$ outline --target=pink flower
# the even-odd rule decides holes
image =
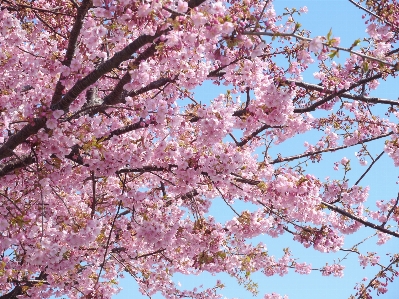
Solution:
[[[332,40],[332,41],[331,45],[335,47],[339,46],[340,42],[340,37],[334,37]]]
[[[195,27],[199,27],[205,24],[207,21],[206,17],[200,12],[197,12],[193,13],[191,18],[193,22]]]
[[[370,81],[368,85],[370,88],[370,89],[374,90],[378,88],[377,87],[379,86],[379,84],[378,80],[373,80],[371,81]]]
[[[56,119],[52,118],[50,119],[48,119],[46,123],[47,128],[50,129],[54,129],[56,128],[58,123]]]
[[[346,165],[349,161],[349,158],[348,160],[345,156],[344,158],[342,158],[340,162],[342,165]]]
[[[367,27],[366,31],[369,35],[369,36],[373,38],[377,38],[379,34],[378,33],[376,29],[377,29],[377,25],[373,23],[371,24]]]
[[[102,5],[102,0],[93,0],[93,5],[96,7],[101,7]]]
[[[185,1],[179,0],[178,3],[176,10],[179,13],[185,13],[187,11],[188,7],[188,3]]]
[[[55,119],[59,119],[64,113],[64,111],[62,110],[57,110],[53,111],[53,116]]]
[[[150,13],[151,9],[150,5],[148,4],[143,4],[139,6],[137,15],[140,17],[145,17]]]
[[[323,276],[328,276],[332,275],[336,277],[343,277],[343,270],[346,267],[338,264],[328,265],[327,263],[327,265],[323,267],[321,271]]]
[[[298,263],[296,264],[295,265],[295,272],[299,273],[300,274],[310,274],[311,272],[311,264],[302,263]]]
[[[286,296],[282,297],[282,296],[276,293],[272,293],[270,294],[266,294],[263,299],[288,299],[288,297]]]
[[[309,44],[309,50],[313,52],[318,52],[322,50],[323,48],[323,41],[321,36],[316,36]]]
[[[226,35],[230,34],[234,29],[234,25],[230,22],[225,22],[222,27],[222,33]]]
[[[308,8],[306,6],[302,6],[304,7],[301,7],[299,11],[302,13],[307,13],[308,12]]]
[[[390,235],[380,232],[377,233],[378,238],[377,245],[381,245],[386,243],[389,239],[391,239],[392,235],[391,237]]]

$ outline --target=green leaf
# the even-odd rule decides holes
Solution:
[[[329,59],[332,59],[336,56],[338,51],[333,51],[329,54],[327,55],[331,58]]]
[[[330,41],[331,40],[332,32],[332,28],[330,28],[330,29],[326,37],[327,37],[327,41]]]
[[[350,48],[351,49],[355,47],[360,44],[361,40],[362,39],[358,39],[354,41]]]

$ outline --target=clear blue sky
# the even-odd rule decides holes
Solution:
[[[288,295],[290,299],[314,299],[318,298],[331,299],[343,299],[355,294],[353,287],[365,276],[372,278],[379,268],[370,267],[363,271],[359,266],[357,255],[353,254],[343,263],[346,267],[344,278],[324,277],[318,272],[307,275],[298,275],[292,271],[289,275],[282,277],[266,277],[261,274],[253,274],[253,280],[259,284],[259,295],[255,298],[262,298],[264,294],[274,292]],[[334,36],[341,36],[341,45],[348,48],[356,38],[366,37],[364,22],[361,18],[362,12],[347,0],[298,0],[294,1],[274,0],[276,12],[282,12],[284,7],[298,7],[307,6],[310,11],[298,19],[304,28],[312,31],[312,36],[325,35],[332,28]],[[398,179],[399,169],[394,167],[391,159],[384,155],[362,182],[363,186],[370,185],[370,207],[374,208],[373,202],[377,200],[395,198],[399,190],[395,183]],[[277,257],[282,256],[282,248],[289,247],[295,256],[300,257],[301,262],[311,262],[314,267],[322,267],[327,261],[330,265],[335,260],[346,255],[342,252],[335,254],[322,254],[311,249],[305,249],[299,244],[292,242],[292,237],[288,235],[281,238],[274,239],[270,237],[258,238],[252,242],[261,241],[267,245],[269,252]],[[249,298],[253,296],[226,275],[211,276],[207,274],[186,277],[182,275],[175,277],[175,281],[179,281],[184,289],[189,289],[202,284],[206,286],[214,286],[216,279],[222,279],[226,286],[222,294],[228,298]],[[344,155],[355,160],[355,148],[351,148],[343,152],[333,153],[323,156],[324,162],[320,164],[312,164],[307,171],[321,178],[328,176],[340,178],[342,173],[333,172],[333,162],[340,160]],[[303,148],[303,142],[316,137],[307,135],[305,139],[301,137],[287,142],[277,147],[274,153],[281,152],[285,155],[298,154]],[[114,299],[147,298],[138,292],[138,288],[134,280],[128,276],[121,283],[123,290]],[[395,252],[399,252],[399,240],[391,240],[384,246],[380,247],[376,245],[376,237],[358,248],[361,250],[380,252],[381,250]],[[376,94],[389,99],[397,99],[399,94],[396,90],[395,82],[391,80],[381,85]],[[219,87],[211,85],[206,85],[197,91],[197,95],[204,99],[211,99],[225,91]],[[217,199],[210,213],[222,221],[232,217],[222,204],[218,204]],[[364,237],[373,233],[371,229],[347,238],[345,247],[349,248]],[[399,298],[399,277],[396,282],[390,285],[390,292],[379,297],[383,299]],[[351,175],[352,183],[361,175],[365,168],[354,162]],[[375,156],[383,150],[383,143],[380,142],[370,148]],[[308,82],[313,80],[311,73],[316,69],[311,69],[304,78]],[[158,295],[153,298],[162,298]]]

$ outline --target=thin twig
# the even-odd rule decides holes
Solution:
[[[307,38],[294,33],[283,33],[277,32],[278,33],[269,32],[258,32],[244,31],[243,34],[246,35],[266,36],[277,37],[293,37],[300,40],[311,42],[312,40],[311,38]],[[334,49],[347,52],[361,57],[365,59],[367,59],[378,62],[391,67],[395,67],[395,65],[377,58],[368,55],[353,51],[352,49],[335,46],[322,42],[322,44],[330,48],[334,48]]]
[[[368,294],[366,293],[367,289],[374,284],[374,281],[379,277],[383,277],[378,274],[381,274],[385,272],[394,264],[398,263],[399,259],[399,258],[396,258],[387,266],[382,270],[381,269],[378,273],[369,283],[359,295],[357,298],[358,299],[365,298],[369,298]],[[365,297],[362,296],[366,295],[367,294],[367,296]],[[396,271],[395,271],[396,273],[398,272]]]
[[[208,175],[208,178],[212,183],[221,196],[224,201],[230,208],[238,217],[241,217],[239,213],[229,204],[220,190],[216,185],[211,179]]]
[[[238,147],[239,143],[236,139],[232,133],[229,133],[229,135],[233,140]]]
[[[349,1],[360,9],[363,10],[376,18],[385,23],[395,28],[399,28],[398,27],[385,19],[376,14],[368,9],[364,7],[352,0],[349,0]]]
[[[347,92],[345,92],[340,94],[340,97],[356,100],[367,103],[378,104],[385,104],[392,105],[396,106],[399,105],[399,101],[392,100],[373,97],[370,97],[353,95]],[[297,81],[291,80],[284,81],[288,84],[293,83],[297,86],[304,88],[308,90],[313,90],[317,91],[321,93],[330,94],[335,94],[336,92],[337,91],[329,90],[322,86],[314,84]]]
[[[92,189],[92,196],[91,211],[91,219],[93,219],[95,214],[95,210],[97,202],[96,195],[96,179],[94,175],[94,171],[91,171]]]
[[[56,191],[53,186],[50,186],[50,187],[55,195],[56,195],[56,197],[60,199],[60,200],[64,205],[67,210],[68,213],[71,219],[73,220],[74,224],[78,226],[79,228],[80,226],[80,225],[76,223],[76,222],[69,209],[65,202],[62,198]]]
[[[382,151],[378,156],[377,158],[373,160],[373,161],[367,169],[356,182],[354,185],[358,185],[359,183],[369,171],[372,167],[381,157],[384,153],[384,151]]]
[[[66,40],[68,39],[68,37],[58,32],[52,27],[43,19],[37,14],[39,13],[34,12],[35,15],[38,20],[39,20],[48,28],[55,34],[61,37]]]
[[[395,209],[398,205],[399,201],[399,194],[398,192],[397,198],[395,203],[390,210],[387,215],[387,220],[382,223],[381,226],[382,227],[384,227],[389,220],[389,218],[391,214]]]
[[[106,259],[108,252],[110,242],[116,219],[118,218],[120,209],[122,205],[122,200],[120,200],[118,206],[117,211],[111,225],[111,227],[107,241],[104,254],[103,261],[100,266],[100,270],[96,280],[95,287],[98,283],[103,269],[104,268]]]
[[[140,258],[151,256],[162,252],[166,250],[167,249],[162,248],[154,252],[146,253],[148,254],[137,255],[135,258],[136,260]]]
[[[305,157],[316,155],[321,153],[332,152],[343,149],[347,148],[361,144],[372,141],[389,136],[393,134],[393,132],[388,132],[390,133],[384,134],[379,136],[366,139],[364,139],[355,144],[351,145],[335,147],[336,148],[328,148],[312,152],[309,152],[293,156],[291,156],[283,158],[278,158],[270,162],[270,164],[274,164],[279,163],[291,161]]]
[[[255,23],[254,31],[258,28],[260,20],[261,20],[268,4],[270,0],[267,0],[264,5],[260,15],[258,19],[257,17],[256,25]]]

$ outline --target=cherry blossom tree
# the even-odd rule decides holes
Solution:
[[[277,14],[271,0],[157,0],[151,1],[105,0],[0,0],[0,255],[0,298],[110,298],[118,292],[118,281],[127,274],[134,278],[144,295],[159,293],[166,298],[221,298],[223,283],[201,290],[180,290],[173,281],[173,274],[228,273],[251,292],[257,293],[249,274],[260,271],[267,276],[284,275],[292,271],[304,274],[319,271],[324,275],[343,276],[344,266],[338,262],[316,269],[306,262],[297,260],[287,248],[280,259],[268,255],[267,244],[246,242],[263,234],[276,237],[286,234],[309,249],[328,253],[343,250],[345,237],[361,229],[377,235],[381,247],[389,238],[399,238],[399,198],[381,200],[371,207],[367,187],[360,183],[382,155],[388,155],[395,166],[399,166],[398,100],[370,96],[382,81],[398,75],[399,4],[395,0],[350,2],[364,12],[365,38],[344,46],[331,30],[326,36],[315,36],[298,22],[308,8],[293,8]],[[379,253],[361,252],[355,246],[349,250],[359,257],[359,271],[369,265],[378,265],[380,269],[373,279],[358,282],[353,298],[371,298],[371,294],[387,293],[391,281],[398,276],[399,250],[389,256],[389,263],[381,265]],[[317,131],[322,137],[315,143],[309,142],[293,156],[271,155],[270,150],[285,146],[283,141]],[[341,180],[324,179],[306,169],[307,162],[344,172]],[[224,87],[218,97],[211,99],[198,98],[194,91],[207,81]],[[236,215],[224,223],[208,212],[216,198],[223,200],[225,209]],[[333,165],[323,164],[325,155],[349,148],[357,152],[358,160],[343,157]],[[359,180],[351,185],[345,176],[352,168],[363,166],[364,171]],[[371,155],[367,146],[378,140],[386,140],[378,156]],[[309,66],[319,68],[314,77],[318,83],[304,81],[303,75]],[[237,202],[245,202],[253,208],[246,210],[237,209]],[[268,294],[263,298],[282,298],[276,294]]]

